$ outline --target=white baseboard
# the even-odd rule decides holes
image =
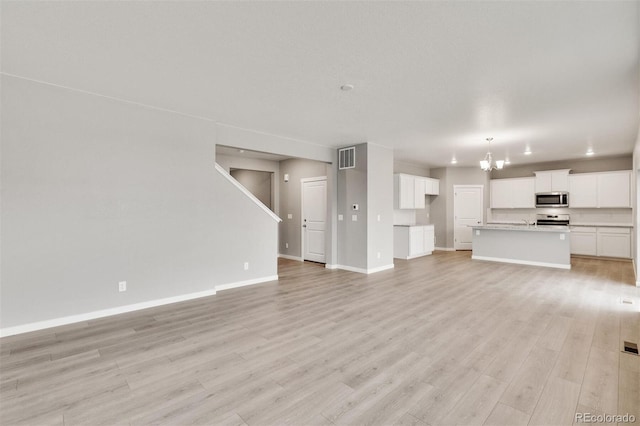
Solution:
[[[455,251],[455,248],[441,247],[436,247],[433,249],[440,251]]]
[[[339,265],[333,264],[327,264],[329,263],[325,264],[325,268],[328,269],[338,269]]]
[[[232,283],[217,285],[216,288],[217,291],[221,291],[240,287],[278,280],[278,275],[274,275],[272,276],[262,277],[260,278]]]
[[[367,269],[354,267],[343,265],[335,265],[336,269],[340,269],[352,272],[354,272],[366,274],[370,274],[394,268],[394,264],[388,264],[390,265],[385,265],[380,267]]]
[[[30,323],[18,326],[8,327],[0,329],[0,337],[5,337],[40,330],[80,322],[92,320],[134,311],[201,298],[215,295],[217,291],[277,280],[279,276],[276,275],[249,280],[219,285],[213,289],[171,297],[159,299],[106,309],[42,321]]]
[[[289,255],[283,254],[278,254],[278,257],[292,260],[299,261],[303,261],[302,257]]]
[[[571,270],[571,265],[552,263],[542,262],[538,262],[522,260],[502,258],[479,256],[472,255],[472,259],[477,260],[491,261],[498,262],[507,263],[528,265],[533,266],[539,266]]]

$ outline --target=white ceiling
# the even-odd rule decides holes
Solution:
[[[216,157],[222,155],[246,158],[274,161],[277,162],[293,158],[290,157],[269,153],[254,151],[246,149],[238,149],[238,148],[221,145],[216,145]]]
[[[395,148],[395,158],[439,167],[447,164],[455,154],[459,165],[476,165],[486,151],[485,137],[492,136],[494,157],[509,156],[514,164],[581,157],[590,145],[599,157],[631,153],[639,128],[639,5],[637,1],[569,2],[40,2],[3,2],[2,7],[2,72],[205,117],[236,126],[337,147],[365,141]],[[338,89],[345,82],[356,87],[348,93]],[[525,157],[522,152],[528,144],[534,154]]]

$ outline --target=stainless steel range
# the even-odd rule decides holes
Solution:
[[[570,221],[570,216],[567,214],[536,214],[536,225],[569,225]]]

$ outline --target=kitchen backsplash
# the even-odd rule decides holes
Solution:
[[[573,209],[569,208],[551,209],[535,208],[537,209],[487,209],[487,222],[516,222],[525,220],[534,221],[537,214],[570,214],[570,223],[595,223],[618,224],[631,224],[633,220],[632,209]]]
[[[416,225],[416,211],[409,209],[394,209],[394,213],[393,222],[394,225]]]

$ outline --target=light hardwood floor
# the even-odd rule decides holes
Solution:
[[[0,344],[0,424],[183,424],[262,425],[401,424],[405,425],[477,424],[573,424],[576,412],[633,414],[640,424],[640,358],[620,352],[622,339],[640,342],[640,290],[635,286],[631,262],[573,258],[571,271],[474,261],[467,252],[437,252],[432,256],[396,263],[396,269],[371,275],[326,270],[321,265],[280,260],[280,281],[221,292],[212,297],[1,339]],[[634,305],[620,303],[621,298],[633,299]]]

